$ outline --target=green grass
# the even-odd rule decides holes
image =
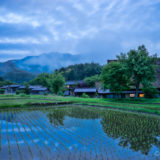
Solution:
[[[35,103],[45,103],[64,102],[69,102],[73,101],[75,104],[88,105],[104,107],[109,108],[119,109],[133,111],[140,112],[151,113],[160,115],[160,98],[154,99],[143,99],[145,98],[139,99],[114,99],[94,98],[88,98],[70,97],[66,97],[50,95],[45,96],[43,95],[0,95],[0,108],[6,108],[23,107],[27,105],[28,104],[30,104],[30,106]]]

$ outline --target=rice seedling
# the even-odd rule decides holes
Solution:
[[[31,129],[32,133],[39,139],[42,144],[43,144],[44,148],[46,148],[49,153],[51,153],[51,149],[44,143],[43,139],[41,139],[40,134],[41,136],[41,132],[38,133],[38,134],[31,128],[33,127],[32,124],[29,123],[27,118],[22,114],[21,116],[21,120],[22,119],[26,122],[27,126]],[[38,129],[38,131],[39,131],[39,130]],[[47,155],[46,156],[47,158]]]
[[[23,160],[22,152],[21,152],[20,148],[17,137],[16,136],[15,131],[13,125],[13,120],[11,118],[12,127],[12,131],[16,141],[17,146],[19,153],[20,159]]]
[[[1,150],[1,133],[3,118],[2,120],[3,114],[3,112],[1,112],[1,117],[0,130],[0,152]]]
[[[11,148],[9,139],[8,130],[8,123],[7,116],[8,118],[8,113],[6,111],[6,117],[5,115],[6,119],[5,119],[7,123],[6,131],[7,129],[7,138],[8,144],[9,156],[9,160],[13,159],[12,158],[11,152]]]
[[[32,137],[31,135],[30,137],[30,135],[26,129],[26,128],[19,117],[18,116],[18,120],[22,123],[21,124],[27,135],[31,140],[32,142],[36,147],[40,154],[40,157],[43,158],[43,156],[42,151],[37,143],[36,144]],[[13,113],[16,114],[16,112]]]
[[[21,137],[25,143],[25,144],[27,147],[32,159],[33,159],[33,154],[31,149],[23,134],[22,133],[20,128],[18,124],[17,125],[17,120],[15,118],[15,123],[17,127]]]
[[[44,132],[48,134],[45,134],[45,138],[48,139],[49,137],[49,136],[58,141],[65,149],[69,151],[69,150],[63,142],[64,141],[62,141],[56,137],[52,134],[43,126],[41,125],[43,124],[39,123],[39,120],[34,120],[33,119],[29,114],[27,115],[29,119],[32,119],[32,121],[29,122],[31,122],[33,126],[37,127],[37,126],[41,127],[43,131],[46,131]],[[53,146],[54,146],[58,149],[60,149],[56,147],[54,143],[54,141],[50,140],[52,141],[50,141]]]

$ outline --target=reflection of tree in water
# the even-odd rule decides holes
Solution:
[[[81,107],[75,107],[71,108],[72,109],[68,112],[68,116],[75,118],[86,119],[95,119],[99,118],[101,113],[100,110],[99,110],[95,108],[89,108],[85,107],[87,108]]]
[[[68,116],[73,118],[88,119],[95,119],[99,118],[100,114],[100,111],[96,109],[90,108],[75,107],[72,107],[68,108],[62,108],[51,110],[48,115],[48,116],[50,123],[54,125],[55,126],[63,125],[63,122],[65,118],[65,116]]]
[[[54,111],[50,112],[49,112],[48,116],[50,123],[54,125],[56,127],[60,125],[64,126],[62,125],[65,125],[63,123],[65,116],[65,111],[61,109],[54,109]]]
[[[132,150],[136,151],[140,151],[144,154],[148,154],[153,144],[160,148],[160,141],[158,140],[158,136],[160,136],[160,119],[156,119],[156,118],[143,115],[134,114],[130,113],[124,113],[116,111],[106,111],[102,119],[101,123],[103,127],[105,134],[106,132],[109,137],[117,138],[121,138],[120,139],[119,145],[125,147],[129,146]]]

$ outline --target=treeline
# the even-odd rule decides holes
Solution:
[[[85,79],[86,77],[90,77],[96,75],[100,75],[102,70],[102,65],[101,65],[97,63],[85,63],[83,64],[79,64],[71,65],[67,67],[63,67],[58,70],[55,70],[60,73],[64,76],[64,77],[66,81],[81,80]]]
[[[64,67],[58,70],[55,70],[54,73],[51,74],[47,73],[42,73],[32,80],[28,82],[28,84],[33,85],[41,85],[48,88],[52,93],[59,94],[63,94],[64,90],[65,81],[73,80],[71,81],[78,80],[85,80],[87,85],[90,87],[93,87],[96,81],[97,81],[102,70],[102,66],[96,63],[84,63],[86,64],[81,64],[71,65],[65,68]]]

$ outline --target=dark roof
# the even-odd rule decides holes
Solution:
[[[105,94],[110,93],[110,90],[108,89],[104,90],[100,88],[98,91],[99,94]]]
[[[7,89],[9,87],[7,86],[4,86],[0,87],[2,89]]]
[[[21,86],[19,85],[8,85],[8,87],[13,88],[17,88]]]
[[[77,88],[73,91],[76,93],[95,93],[96,92],[96,88]]]
[[[47,91],[47,88],[35,88],[30,91]]]
[[[20,86],[19,89],[25,89],[27,87],[23,86]]]
[[[104,89],[99,89],[98,92],[100,94],[111,94],[116,92],[110,92],[110,90],[109,89],[103,90]],[[122,91],[119,93],[126,94],[135,94],[137,92],[135,91]],[[144,93],[142,91],[138,91],[138,93]]]
[[[68,81],[67,80],[66,85],[76,85],[82,83],[84,83],[84,81],[80,80],[82,81],[78,80],[80,81]]]

